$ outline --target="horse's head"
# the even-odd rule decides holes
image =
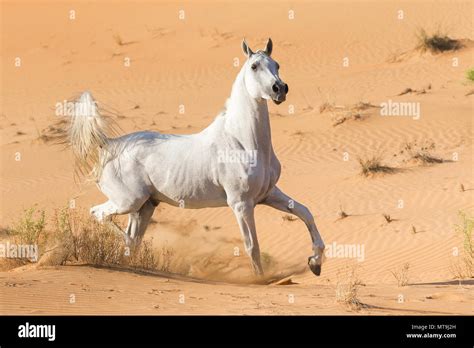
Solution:
[[[271,39],[269,39],[264,50],[253,52],[244,39],[242,43],[242,49],[248,58],[243,68],[245,86],[249,94],[254,98],[258,99],[262,98],[267,100],[271,99],[277,104],[282,103],[285,99],[289,89],[287,84],[283,82],[279,76],[279,64],[271,58],[272,49],[273,45]]]

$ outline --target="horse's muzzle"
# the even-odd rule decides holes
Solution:
[[[289,90],[288,85],[284,83],[279,82],[281,83],[276,82],[272,87],[274,94],[272,98],[275,104],[279,105],[280,104],[286,100],[286,96]]]
[[[275,104],[279,105],[280,104],[286,100],[286,95],[283,94],[282,96],[277,96],[274,98],[271,99],[273,100]]]

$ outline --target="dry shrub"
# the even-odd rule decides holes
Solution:
[[[56,122],[52,125],[50,125],[41,131],[41,132],[36,128],[37,135],[37,139],[45,143],[50,143],[48,142],[57,143],[61,143],[64,138],[66,137],[67,133],[67,120],[61,118]]]
[[[350,216],[343,208],[341,204],[339,207],[338,217],[339,216],[338,220],[344,219]]]
[[[463,237],[463,248],[461,253],[456,257],[460,257],[460,260],[452,264],[450,268],[451,272],[455,279],[461,279],[472,278],[474,275],[474,245],[473,240],[474,218],[470,216],[463,212],[459,212],[461,223],[455,227],[457,233]]]
[[[287,221],[291,221],[289,222],[295,221],[298,219],[292,215],[286,214],[282,216],[282,220]]]
[[[40,265],[63,265],[69,263],[79,263],[97,266],[121,266],[144,270],[154,270],[169,271],[173,253],[171,249],[163,246],[160,257],[153,248],[151,239],[144,241],[138,246],[134,248],[127,247],[122,236],[118,233],[117,228],[112,222],[100,223],[79,210],[64,208],[55,213],[53,229],[49,234],[49,242],[50,248],[47,257],[41,260]]]
[[[439,53],[447,51],[451,51],[461,49],[462,45],[460,41],[450,38],[447,34],[443,33],[438,29],[435,33],[429,34],[424,29],[420,29],[417,35],[418,42],[417,49],[423,52],[429,51],[433,53]]]
[[[358,311],[363,307],[363,303],[359,300],[358,295],[359,288],[364,285],[358,277],[356,273],[356,267],[351,268],[347,267],[342,270],[338,270],[337,274],[336,293],[336,301],[348,307],[352,310]]]
[[[400,287],[408,286],[409,278],[408,272],[409,272],[410,265],[409,263],[405,263],[402,268],[398,270],[394,270],[390,271],[397,281],[397,285]]]
[[[361,168],[361,175],[367,177],[375,174],[382,173],[388,174],[393,173],[397,170],[392,167],[382,164],[382,160],[380,155],[375,155],[368,158],[357,158]]]
[[[443,159],[436,156],[431,153],[436,147],[434,142],[429,143],[429,142],[419,145],[415,142],[407,142],[404,146],[403,150],[399,153],[403,154],[405,151],[408,156],[410,160],[426,165],[434,164],[439,163],[443,163]]]
[[[160,257],[159,258],[159,262],[160,266],[159,267],[160,271],[167,272],[171,271],[170,270],[171,262],[173,258],[174,254],[174,250],[172,248],[168,248],[167,245],[163,245],[161,249]]]
[[[130,257],[128,261],[128,265],[134,268],[140,269],[151,270],[159,270],[169,272],[169,259],[166,264],[161,264],[161,268],[159,268],[159,262],[156,254],[153,248],[151,240],[145,240],[140,245],[131,252]]]
[[[389,214],[383,214],[383,216],[387,223],[391,223],[393,220]]]
[[[349,120],[353,120],[358,121],[362,120],[368,117],[368,114],[363,111],[373,108],[378,108],[379,106],[374,105],[368,102],[359,102],[355,104],[350,106],[338,105],[328,102],[321,104],[319,109],[320,113],[329,112],[331,113],[333,120],[333,126],[337,126]]]
[[[88,223],[84,225],[80,234],[74,237],[76,240],[74,244],[77,249],[73,252],[78,256],[79,261],[93,265],[118,265],[123,264],[126,255],[125,244],[123,238],[113,230],[110,224],[101,224],[91,219],[89,219]]]

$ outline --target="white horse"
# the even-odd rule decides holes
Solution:
[[[139,245],[156,207],[161,202],[185,208],[197,208],[229,206],[233,210],[243,237],[246,251],[251,259],[254,271],[258,275],[263,275],[254,217],[254,209],[257,204],[263,204],[295,215],[305,222],[312,239],[314,254],[307,259],[313,274],[320,275],[322,258],[325,246],[310,211],[304,206],[283,193],[276,185],[280,175],[281,167],[272,146],[267,100],[273,100],[277,105],[285,101],[288,87],[279,77],[279,64],[271,58],[273,42],[269,39],[264,50],[253,52],[244,40],[241,46],[247,58],[233,85],[230,98],[226,102],[225,108],[208,127],[199,133],[188,135],[172,135],[146,131],[138,132],[114,138],[107,138],[105,120],[98,113],[92,96],[87,92],[82,94],[79,101],[89,112],[85,115],[72,116],[68,134],[78,164],[93,170],[100,190],[108,197],[108,201],[91,209],[91,213],[100,221],[117,214],[129,214],[129,222],[124,235],[128,243]]]

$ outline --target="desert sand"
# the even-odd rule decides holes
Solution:
[[[463,239],[454,226],[460,223],[459,211],[474,214],[473,137],[473,83],[466,79],[466,71],[473,67],[472,1],[433,2],[427,1],[395,2],[262,2],[254,3],[192,2],[64,2],[2,1],[2,60],[0,131],[0,227],[7,230],[21,215],[23,209],[36,205],[49,215],[74,200],[76,209],[87,209],[106,200],[93,183],[75,180],[72,152],[41,137],[58,120],[54,106],[88,89],[103,107],[113,111],[123,134],[140,130],[185,134],[197,132],[208,126],[222,108],[240,67],[233,64],[244,61],[240,43],[244,36],[253,49],[263,48],[268,36],[274,40],[273,58],[281,64],[280,75],[291,88],[286,102],[278,106],[269,102],[273,145],[283,169],[278,187],[311,209],[326,245],[357,245],[364,248],[363,258],[326,257],[321,276],[315,278],[306,265],[312,246],[304,222],[267,207],[256,207],[256,221],[261,250],[265,254],[266,284],[260,284],[253,277],[234,216],[229,208],[187,210],[160,205],[145,236],[158,248],[172,248],[171,274],[140,274],[119,269],[84,266],[39,267],[34,263],[0,272],[0,314],[369,314],[473,314],[474,279],[455,279],[452,268],[459,260],[452,250],[463,250]],[[465,44],[460,50],[436,54],[418,51],[416,33],[421,27],[432,33],[439,28]],[[363,306],[357,310],[335,301],[337,285],[347,268],[354,269],[360,282],[358,297]],[[420,117],[381,117],[379,106],[387,101],[420,103]],[[405,143],[412,143],[434,145],[429,152],[444,162],[423,165],[406,157]],[[379,154],[385,164],[399,170],[367,177],[361,175],[358,159]],[[399,287],[393,274],[409,263],[408,285]],[[368,103],[358,117],[343,118],[355,104]],[[292,279],[278,286],[274,281]],[[388,223],[383,214],[394,220]]]

